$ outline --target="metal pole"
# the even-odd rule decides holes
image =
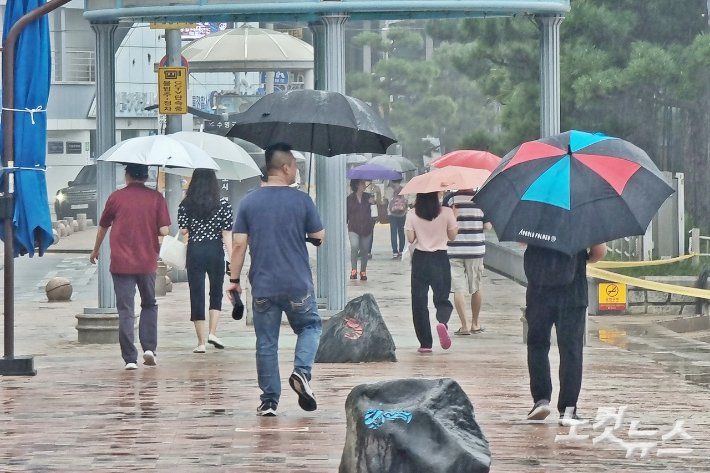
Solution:
[[[3,148],[3,167],[10,167],[14,165],[14,112],[10,110],[14,108],[14,84],[15,52],[16,44],[22,31],[32,22],[69,2],[71,0],[57,0],[50,3],[45,4],[29,12],[23,16],[10,28],[3,47],[2,67],[3,87],[3,121],[4,125],[3,134],[4,143]],[[4,218],[4,358],[0,366],[0,375],[34,375],[33,358],[14,359],[14,230],[11,218]],[[14,175],[9,172],[4,180],[4,194],[12,199],[14,192]]]
[[[177,212],[179,205],[182,200],[182,183],[181,176],[169,173],[165,173],[165,194],[171,218],[171,224],[170,229],[172,235],[176,232],[178,227],[177,222]],[[165,29],[166,45],[167,66],[181,66],[181,32],[177,29]],[[182,115],[167,115],[167,133],[172,134],[182,130]]]
[[[339,155],[324,159],[324,164],[317,169],[324,173],[325,185],[321,192],[325,191],[327,198],[323,213],[326,236],[324,243],[324,264],[326,268],[327,297],[326,310],[342,310],[347,302],[346,254],[347,250],[346,204],[346,155]],[[323,32],[324,62],[324,90],[345,93],[345,62],[344,25],[350,15],[337,13],[321,15],[321,20],[325,27]]]
[[[114,36],[118,23],[110,23],[92,24],[91,28],[95,31],[96,47],[96,102],[97,156],[101,155],[115,144],[116,129],[115,122],[115,41]],[[98,262],[98,311],[89,310],[89,312],[107,313],[106,308],[110,314],[115,312],[116,302],[111,275],[109,271],[110,263],[110,247],[109,240],[107,237],[101,245]],[[97,220],[101,216],[110,195],[116,188],[116,164],[109,162],[97,161]]]
[[[540,134],[541,138],[547,137],[560,133],[560,41],[559,28],[564,16],[542,16],[536,18],[540,31],[540,80],[541,84],[540,105]]]

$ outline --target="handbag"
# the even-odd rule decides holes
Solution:
[[[405,245],[402,252],[402,256],[401,258],[402,262],[406,263],[411,265],[412,259],[412,254],[414,249],[413,244],[410,244],[408,240],[405,239]]]
[[[160,259],[167,265],[179,270],[184,270],[186,266],[186,257],[187,245],[179,239],[179,230],[175,237],[168,235],[164,236],[163,239],[159,254]]]

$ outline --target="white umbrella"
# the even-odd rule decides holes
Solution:
[[[349,165],[359,165],[367,163],[367,159],[364,155],[358,154],[348,154],[346,160],[346,164]]]
[[[209,154],[218,165],[220,169],[216,174],[218,179],[241,180],[261,175],[261,171],[253,159],[243,148],[227,138],[212,133],[182,131],[169,136],[193,144]],[[192,174],[192,169],[173,169],[166,172],[188,176]]]
[[[416,165],[409,160],[400,155],[381,155],[373,158],[368,162],[371,164],[377,164],[397,171],[403,173],[417,170]]]
[[[193,144],[164,135],[153,135],[133,138],[120,142],[101,155],[98,160],[128,164],[141,164],[151,166],[159,166],[169,168],[203,168],[219,171],[220,167],[215,162],[206,152]]]

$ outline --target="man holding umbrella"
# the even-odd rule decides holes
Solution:
[[[126,169],[126,187],[110,194],[101,217],[94,248],[90,256],[90,262],[95,265],[100,247],[110,227],[114,227],[110,236],[111,255],[110,270],[113,280],[119,317],[119,341],[126,370],[137,370],[137,350],[134,344],[134,327],[135,321],[134,302],[137,285],[141,298],[141,311],[139,321],[139,335],[144,354],[144,365],[156,366],[157,330],[158,309],[155,297],[155,281],[160,247],[157,237],[169,234],[170,217],[166,202],[161,193],[144,185],[148,177],[148,166],[140,164],[127,164]]]
[[[326,234],[315,206],[309,195],[290,186],[295,182],[297,166],[289,144],[277,143],[267,148],[265,153],[268,182],[248,194],[242,201],[233,228],[233,247],[231,263],[231,277],[227,292],[236,291],[241,294],[240,276],[248,245],[251,258],[249,277],[252,289],[258,384],[261,390],[261,404],[257,409],[257,416],[275,416],[281,393],[281,384],[278,361],[278,342],[282,313],[286,313],[289,323],[298,337],[295,350],[294,369],[288,382],[299,398],[299,406],[306,411],[314,411],[317,407],[316,399],[310,386],[311,370],[319,344],[322,327],[317,305],[305,237],[319,245]]]
[[[526,317],[528,326],[527,351],[531,393],[535,404],[527,416],[528,420],[544,420],[551,412],[549,404],[552,392],[549,357],[551,330],[555,325],[560,359],[559,377],[560,387],[557,406],[562,424],[563,418],[577,420],[576,405],[581,388],[583,363],[583,349],[586,313],[588,302],[588,289],[586,275],[586,264],[600,261],[606,254],[606,245],[601,243],[571,256],[557,251],[539,246],[529,245],[524,253],[524,268],[528,283],[526,295]]]

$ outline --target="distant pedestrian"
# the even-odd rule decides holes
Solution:
[[[178,223],[181,233],[188,238],[186,267],[190,294],[191,313],[190,320],[194,322],[197,338],[197,346],[192,352],[205,354],[205,276],[209,277],[209,333],[207,341],[218,349],[223,349],[225,344],[215,335],[221,312],[225,269],[224,256],[225,248],[229,259],[232,251],[232,237],[233,213],[231,205],[227,198],[220,199],[220,187],[214,171],[206,169],[196,169],[193,173],[186,195],[178,209]]]
[[[278,342],[282,313],[285,312],[289,322],[297,337],[293,371],[288,382],[299,397],[299,406],[306,411],[317,410],[316,398],[310,386],[311,370],[319,344],[322,326],[318,311],[305,237],[322,242],[325,232],[315,206],[309,195],[289,186],[295,182],[297,166],[290,146],[280,143],[269,147],[265,152],[268,180],[261,188],[254,189],[241,201],[233,229],[232,275],[227,291],[235,290],[241,294],[240,275],[248,246],[251,257],[249,273],[253,303],[253,322],[256,335],[256,359],[258,383],[262,393],[257,415],[274,417],[280,399],[281,387],[278,359]]]
[[[371,206],[371,216],[373,231],[373,238],[371,239],[368,251],[368,259],[372,259],[372,250],[374,239],[374,229],[378,219],[379,215],[379,209],[382,202],[382,193],[379,186],[371,181],[366,181],[367,185],[366,191],[367,189],[374,196],[375,204]]]
[[[393,254],[393,259],[401,258],[403,249],[405,244],[405,237],[404,226],[408,208],[408,201],[406,196],[401,193],[402,188],[401,179],[392,181],[385,191],[385,197],[387,204],[387,210],[390,223],[391,243]]]
[[[148,178],[148,166],[128,163],[125,172],[126,187],[112,193],[109,197],[99,222],[99,227],[93,251],[90,256],[90,263],[95,264],[99,254],[100,247],[110,227],[112,227],[110,238],[110,268],[116,296],[116,305],[119,316],[119,341],[126,370],[137,370],[137,350],[134,343],[135,305],[136,285],[141,296],[141,309],[139,321],[139,340],[144,351],[143,358],[145,365],[156,365],[157,347],[157,324],[158,308],[155,296],[155,283],[159,250],[159,237],[169,234],[170,217],[165,199],[158,191],[148,188],[144,184]]]
[[[531,392],[535,406],[527,415],[528,420],[543,420],[551,413],[550,404],[552,390],[549,357],[551,330],[555,325],[560,359],[559,376],[560,389],[557,405],[561,425],[564,417],[579,420],[576,413],[577,401],[581,389],[583,365],[583,351],[586,311],[588,303],[588,290],[585,265],[601,260],[606,254],[606,244],[600,244],[571,256],[543,247],[528,245],[524,255],[524,268],[528,283],[526,295],[527,353]]]
[[[455,239],[458,232],[455,209],[440,206],[440,193],[431,193],[417,194],[414,208],[407,213],[405,226],[408,241],[414,248],[412,256],[411,281],[412,312],[415,331],[420,344],[419,353],[431,353],[433,344],[428,307],[428,293],[431,286],[433,293],[433,301],[436,308],[437,332],[442,348],[448,349],[451,344],[447,325],[453,310],[449,297],[451,286],[451,271],[447,251],[447,242]]]
[[[485,240],[484,231],[492,228],[490,223],[484,221],[484,212],[477,207],[473,201],[475,194],[472,188],[452,193],[444,199],[444,206],[453,206],[458,210],[457,221],[459,231],[454,241],[448,242],[448,255],[451,266],[452,280],[452,291],[454,295],[454,305],[461,321],[461,328],[454,333],[458,335],[466,335],[482,333],[484,329],[479,322],[479,317],[482,301],[481,282],[484,268],[483,261],[485,254]],[[470,327],[467,321],[465,293],[470,296],[470,300],[472,317]]]
[[[373,236],[373,226],[371,220],[371,208],[375,201],[372,194],[365,192],[366,184],[364,180],[356,179],[350,180],[350,185],[352,192],[346,199],[346,216],[351,252],[351,270],[350,279],[357,279],[358,276],[357,265],[358,258],[360,258],[360,279],[367,282],[367,276],[366,271],[368,260],[368,254],[370,250]]]

